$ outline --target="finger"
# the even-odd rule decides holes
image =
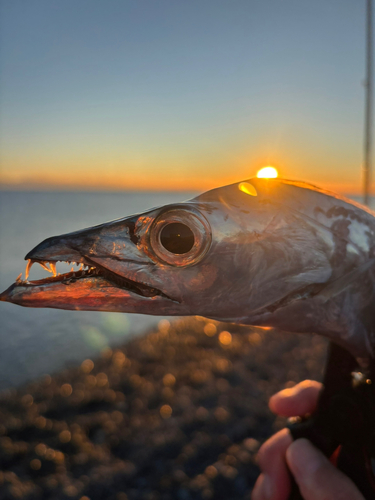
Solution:
[[[287,429],[283,429],[266,441],[260,449],[258,454],[259,464],[263,474],[259,478],[253,491],[253,500],[287,500],[290,492],[290,474],[286,464],[285,455],[286,451],[292,442],[291,435]]]
[[[251,498],[251,500],[268,500],[272,498],[272,493],[269,489],[269,484],[268,486],[269,481],[267,476],[264,474],[260,474],[256,482],[252,491]]]
[[[292,388],[283,390],[274,395],[270,398],[269,405],[271,411],[277,414],[288,417],[293,416],[302,416],[308,413],[312,413],[316,408],[320,392],[323,386],[318,382],[310,380],[306,380],[301,382]]]
[[[288,449],[286,453],[286,459],[290,469],[300,489],[302,495],[305,500],[365,500],[362,495],[351,480],[331,464],[327,458],[306,439],[298,439]]]

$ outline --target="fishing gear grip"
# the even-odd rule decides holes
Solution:
[[[337,451],[337,467],[351,478],[366,500],[375,500],[375,361],[365,370],[359,369],[357,360],[345,350],[339,346],[331,343],[323,382],[324,388],[319,399],[317,410],[310,418],[301,420],[288,426],[294,440],[301,438],[308,439],[329,458]],[[303,499],[293,478],[292,480],[292,492],[288,500],[299,500]]]

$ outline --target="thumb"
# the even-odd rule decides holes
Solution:
[[[345,475],[331,464],[327,458],[306,439],[299,439],[292,443],[286,453],[286,459],[289,467],[300,489],[301,494],[305,500],[365,500],[362,495],[351,480]]]

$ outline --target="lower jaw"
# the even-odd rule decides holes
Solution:
[[[17,304],[26,307],[47,307],[71,310],[91,310],[114,311],[123,311],[125,307],[127,312],[133,312],[133,308],[139,310],[141,303],[154,302],[158,300],[158,296],[150,297],[143,297],[123,288],[118,287],[109,281],[102,277],[89,277],[75,280],[71,282],[67,280],[62,281],[36,282],[30,283],[24,282],[16,283],[13,285],[1,295],[1,300]]]

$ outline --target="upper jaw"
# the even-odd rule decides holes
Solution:
[[[60,237],[58,236],[52,237],[45,240],[29,251],[25,257],[25,260],[30,260],[36,262],[69,262],[67,263],[74,262],[88,264],[85,260],[83,255],[78,251],[74,249],[74,246],[69,245],[69,235],[65,235]]]
[[[152,262],[147,261],[147,256],[140,252],[132,239],[131,231],[128,226],[132,224],[132,219],[119,221],[115,221],[92,228],[46,239],[29,252],[25,258],[28,262],[26,269],[26,281],[17,280],[16,285],[21,286],[31,292],[30,287],[37,287],[52,291],[53,286],[56,291],[61,284],[66,285],[73,291],[73,286],[78,291],[78,282],[82,290],[85,280],[89,293],[93,294],[93,282],[102,287],[104,282],[110,283],[112,296],[115,289],[121,290],[141,298],[154,297],[164,298],[173,301],[174,299],[148,281],[148,272],[136,272],[143,269],[147,270]],[[33,263],[38,263],[48,271],[52,272],[54,276],[31,282],[27,281],[29,271]],[[80,270],[58,275],[56,271],[56,262],[76,263],[81,265]],[[142,274],[142,280],[137,279],[138,274]]]

